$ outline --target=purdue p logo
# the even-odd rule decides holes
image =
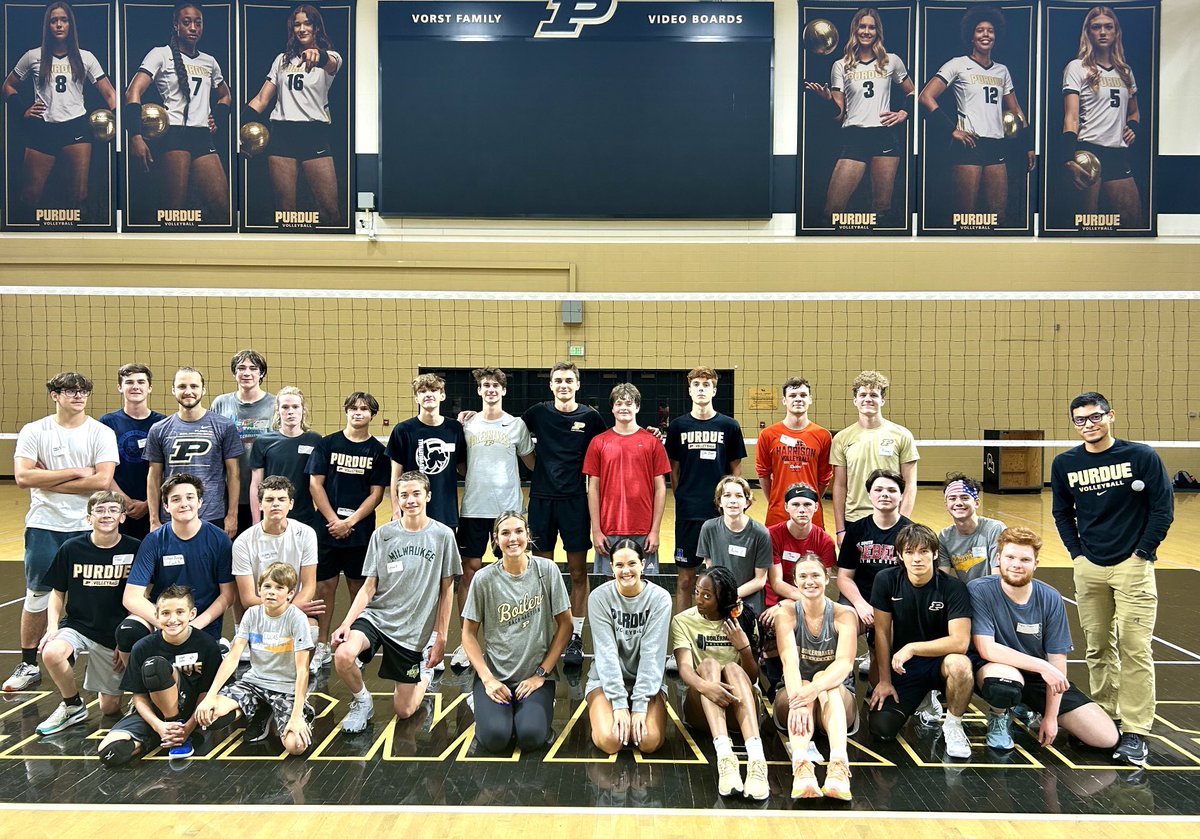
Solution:
[[[548,0],[547,8],[551,13],[549,19],[539,22],[534,38],[578,38],[584,25],[602,24],[611,19],[617,7],[618,0]]]
[[[191,464],[196,458],[207,454],[212,449],[212,441],[204,438],[187,438],[181,437],[176,439],[167,457],[167,463],[171,466],[182,466]]]

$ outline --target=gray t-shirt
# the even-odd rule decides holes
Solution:
[[[477,414],[464,427],[468,450],[467,467],[460,515],[464,517],[493,519],[506,511],[520,511],[524,509],[518,467],[518,457],[527,455],[535,449],[532,437],[523,420],[504,413],[499,419],[490,421]]]
[[[249,489],[251,476],[250,457],[255,440],[270,431],[275,408],[276,396],[267,392],[258,401],[251,403],[243,403],[238,400],[237,392],[218,395],[213,401],[210,410],[227,417],[233,421],[245,449],[239,459],[240,481],[241,491],[239,505],[250,505]]]
[[[614,709],[629,709],[634,713],[644,713],[655,694],[665,690],[664,677],[665,659],[673,605],[671,597],[664,589],[648,581],[643,591],[635,597],[626,597],[620,593],[615,581],[608,581],[592,591],[587,602],[594,652],[594,659],[584,692],[585,696],[600,686]]]
[[[312,649],[314,645],[307,618],[299,608],[290,605],[279,617],[271,618],[262,605],[255,605],[246,611],[238,627],[236,638],[248,640],[250,651],[250,668],[242,678],[246,682],[269,690],[294,695],[297,673],[295,655],[297,651]]]
[[[940,532],[938,565],[964,583],[991,574],[998,564],[997,538],[1007,526],[1003,522],[980,516],[975,532],[967,536],[960,535],[953,524]]]
[[[363,576],[376,578],[376,593],[360,616],[397,644],[413,651],[421,651],[433,631],[442,579],[462,574],[461,560],[453,530],[431,518],[424,528],[416,532],[408,532],[401,522],[389,522],[372,534],[363,568]]]
[[[972,634],[993,637],[997,643],[1045,661],[1049,654],[1065,654],[1072,651],[1073,646],[1061,595],[1052,587],[1038,580],[1032,580],[1033,591],[1029,600],[1025,605],[1016,604],[1004,594],[999,576],[992,575],[972,581],[968,586],[973,612]]]
[[[723,517],[716,517],[705,522],[701,530],[697,550],[697,557],[711,561],[712,566],[723,566],[730,570],[740,586],[754,579],[756,569],[770,569],[773,561],[770,535],[764,525],[753,519],[749,519],[746,527],[740,532],[733,532],[724,523]],[[747,604],[759,614],[764,610],[765,593],[761,590],[746,600]]]
[[[210,522],[224,518],[227,512],[226,472],[225,460],[241,457],[244,449],[233,422],[224,416],[209,409],[199,420],[188,422],[173,414],[152,426],[148,433],[145,458],[148,462],[164,464],[163,481],[175,474],[186,472],[200,478],[204,488],[199,517]],[[162,521],[169,521],[163,497]]]
[[[481,644],[487,664],[495,678],[511,687],[534,674],[549,649],[556,631],[555,617],[571,607],[560,569],[552,560],[530,555],[528,568],[519,577],[510,575],[499,561],[485,567],[474,576],[461,618],[480,624]]]

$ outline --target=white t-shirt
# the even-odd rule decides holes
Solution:
[[[831,73],[830,89],[843,91],[845,102],[845,116],[842,127],[882,127],[880,113],[891,111],[890,98],[892,84],[899,84],[909,77],[901,58],[892,53],[887,53],[887,69],[880,70],[877,61],[869,64],[857,63],[848,74],[845,69],[845,57],[834,63]]]
[[[53,415],[24,425],[19,433],[13,458],[26,458],[49,470],[94,467],[102,463],[119,463],[119,454],[115,434],[111,429],[91,417],[78,427],[68,429],[60,426]],[[35,488],[30,490],[31,504],[25,519],[26,527],[62,532],[86,531],[86,505],[90,493],[75,494]]]
[[[261,575],[270,564],[282,561],[292,566],[299,573],[302,567],[317,565],[317,542],[315,530],[302,522],[289,518],[286,529],[282,534],[274,535],[266,533],[261,522],[240,534],[234,542],[232,550],[232,573],[236,576],[251,575],[256,584]]]
[[[32,75],[35,81],[34,88],[35,101],[47,105],[41,119],[48,123],[62,123],[82,116],[86,111],[84,96],[84,82],[94,84],[106,74],[93,54],[85,49],[79,51],[84,71],[84,79],[74,79],[68,57],[54,57],[48,79],[44,79],[41,70],[41,48],[27,50],[18,61],[13,70],[14,75],[21,81]]]
[[[1003,97],[1014,90],[1010,73],[1005,65],[994,62],[985,68],[967,55],[949,59],[936,74],[954,94],[960,128],[982,138],[998,139],[1003,138]]]
[[[524,510],[517,462],[519,457],[533,452],[534,445],[531,435],[524,421],[504,412],[499,419],[490,421],[477,414],[464,427],[468,449],[468,464],[460,516],[475,518],[494,518],[503,512],[513,510]]]
[[[301,122],[330,122],[328,103],[329,90],[342,65],[342,58],[338,52],[328,51],[329,58],[336,64],[334,72],[329,73],[319,66],[307,71],[303,58],[297,57],[286,63],[284,54],[278,54],[266,79],[277,87],[275,105],[269,118],[278,121]]]
[[[1080,59],[1074,59],[1065,67],[1063,79],[1063,93],[1077,93],[1079,97],[1079,117],[1078,140],[1110,148],[1122,148],[1127,146],[1123,138],[1130,100],[1137,92],[1137,86],[1130,70],[1130,77],[1134,83],[1132,89],[1126,86],[1115,68],[1099,68],[1098,87],[1094,90],[1089,83],[1088,72]]]
[[[138,70],[152,77],[164,107],[169,111],[169,125],[207,128],[212,100],[212,91],[225,81],[215,58],[200,51],[195,56],[181,55],[189,84],[190,104],[181,91],[171,48],[165,45],[150,49]]]

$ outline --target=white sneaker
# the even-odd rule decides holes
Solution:
[[[425,662],[428,661],[429,654],[434,642],[434,638],[433,635],[423,649],[422,654],[422,670],[426,670]],[[445,661],[443,656],[435,665],[431,670],[440,672],[445,670]]]
[[[678,673],[678,665],[674,653],[667,653],[665,664],[665,672]]]
[[[755,800],[764,800],[768,798],[770,792],[767,765],[764,760],[749,760],[748,762],[743,794],[747,798]]]
[[[451,658],[450,663],[452,668],[460,669],[464,669],[470,666],[470,661],[461,643],[455,650]]]
[[[718,775],[718,786],[719,794],[723,796],[729,796],[743,791],[743,783],[738,760],[736,756],[731,753],[717,759]]]
[[[61,702],[56,710],[45,720],[36,727],[36,731],[39,735],[46,736],[55,734],[69,727],[85,722],[88,718],[87,708],[83,704],[68,707],[65,702]]]
[[[934,690],[929,693],[918,707],[917,714],[919,723],[926,726],[932,726],[936,725],[942,721],[943,713],[943,708],[938,698],[938,692]]]
[[[961,721],[947,717],[942,726],[942,736],[945,743],[945,752],[948,757],[965,759],[971,757],[971,745],[962,727]]]
[[[36,664],[32,665],[21,661],[14,670],[12,674],[3,684],[2,689],[7,692],[23,691],[36,684],[40,683],[41,679],[40,669]]]
[[[310,671],[314,673],[330,665],[333,658],[333,654],[329,644],[317,642],[310,663]]]
[[[369,697],[365,699],[352,698],[348,712],[342,724],[343,730],[350,733],[355,733],[363,731],[374,714],[373,700]]]

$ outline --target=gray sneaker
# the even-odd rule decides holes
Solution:
[[[3,684],[2,689],[6,692],[23,691],[41,682],[40,668],[36,664],[32,665],[21,661],[14,670],[12,674]]]
[[[929,693],[918,707],[917,714],[919,723],[926,726],[934,726],[938,724],[942,721],[943,709],[938,697],[938,692],[935,690]]]
[[[987,737],[986,741],[989,748],[1001,750],[1012,750],[1015,746],[1011,733],[1009,723],[1009,717],[1007,713],[994,714],[989,711],[988,720]]]
[[[72,726],[84,723],[88,717],[87,707],[82,704],[68,707],[65,702],[61,702],[55,711],[35,728],[38,735],[45,736],[52,735]]]
[[[318,642],[315,646],[314,650],[310,663],[310,672],[316,673],[320,670],[329,666],[332,662],[333,654],[329,644]]]
[[[363,731],[367,726],[374,713],[373,700],[369,697],[365,699],[353,698],[346,716],[342,724],[343,730],[349,733],[355,733]]]

